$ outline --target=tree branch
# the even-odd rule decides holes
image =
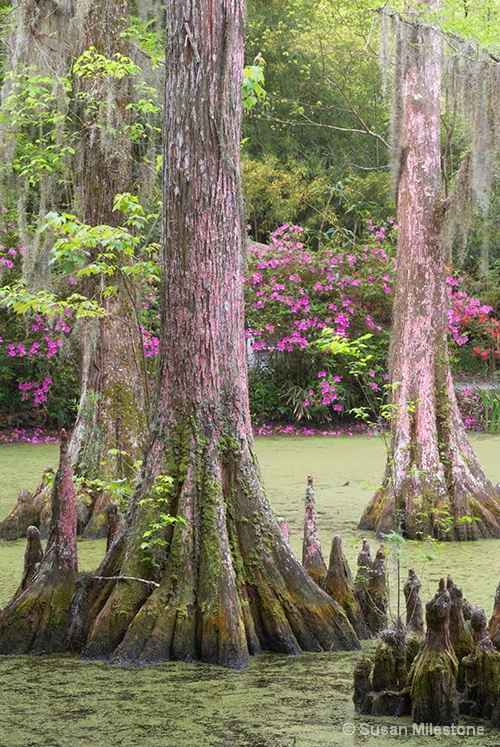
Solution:
[[[136,577],[124,576],[112,576],[108,577],[98,576],[93,576],[94,579],[99,580],[107,581],[112,580],[116,580],[135,581],[156,587],[160,587],[160,584],[156,582]]]

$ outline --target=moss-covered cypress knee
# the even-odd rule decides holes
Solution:
[[[433,599],[426,604],[426,616],[427,628],[425,644],[413,663],[409,678],[412,703],[412,715],[414,723],[431,723],[437,725],[450,725],[458,722],[458,703],[456,687],[458,664],[450,639],[449,631],[451,600],[450,595],[445,586],[445,580],[441,578],[438,590]]]

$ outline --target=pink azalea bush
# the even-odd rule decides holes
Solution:
[[[390,220],[387,225],[377,228],[369,221],[366,239],[348,250],[335,244],[324,245],[315,250],[305,245],[301,227],[285,225],[275,231],[268,247],[257,245],[250,247],[248,271],[245,281],[246,316],[246,332],[252,365],[250,373],[250,395],[254,421],[279,420],[294,421],[307,419],[319,422],[337,420],[357,407],[369,405],[375,419],[384,398],[388,378],[386,369],[395,269],[396,226]],[[448,326],[452,359],[459,362],[470,347],[470,335],[475,339],[477,324],[483,324],[492,308],[467,295],[463,278],[457,278],[450,272],[446,280],[449,294]],[[361,341],[363,365],[349,354],[322,352],[317,345],[327,330],[329,335],[355,343]]]
[[[396,225],[391,221],[379,228],[368,222],[365,239],[345,246],[333,242],[311,249],[300,226],[285,225],[274,231],[269,246],[257,245],[249,247],[245,291],[247,342],[250,360],[250,393],[252,413],[258,433],[334,435],[358,430],[339,421],[367,403],[375,418],[385,395],[387,378],[386,365],[392,307],[395,266]],[[74,321],[69,307],[51,318],[30,311],[22,318],[0,308],[0,425],[20,426],[26,422],[49,427],[71,422],[78,399],[78,379],[73,330]],[[493,324],[490,307],[467,295],[465,280],[449,271],[446,281],[449,293],[448,325],[452,358],[460,364],[464,355]],[[136,275],[137,293],[141,300],[142,322],[138,329],[149,374],[152,378],[159,345],[158,278]],[[7,285],[19,276],[24,250],[17,240],[15,226],[6,215],[0,245],[0,285]],[[477,427],[474,393],[461,395],[469,427]],[[12,432],[14,440],[40,438],[40,433],[30,434],[21,428]],[[289,425],[305,420],[329,425],[320,428]],[[330,339],[346,343],[328,348],[320,342]],[[487,359],[487,348],[475,346],[481,359]],[[79,283],[76,273],[67,276],[72,285]],[[276,426],[261,425],[270,421],[288,423]]]
[[[14,440],[26,440],[39,439],[39,433],[31,434],[16,430],[15,426],[29,422],[35,425],[54,426],[71,423],[75,413],[74,401],[78,393],[78,374],[75,356],[67,356],[61,361],[61,351],[70,335],[73,321],[70,309],[66,308],[58,315],[50,317],[29,310],[21,317],[6,308],[0,308],[0,425],[15,428],[12,432]],[[0,229],[0,283],[2,287],[10,285],[20,276],[24,250],[18,239],[15,224],[9,218],[8,210],[3,209],[3,224]]]
[[[251,373],[251,394],[254,418],[260,416],[293,420],[308,419],[324,421],[341,416],[365,396],[365,388],[374,394],[381,392],[386,375],[385,364],[391,308],[395,225],[390,224],[377,230],[370,224],[366,242],[348,251],[332,243],[314,250],[303,244],[301,227],[284,225],[273,234],[269,247],[255,246],[249,249],[249,269],[245,282],[246,314],[246,333],[249,347],[257,362]],[[322,352],[316,344],[327,331],[339,338],[353,341],[368,334],[365,344],[371,362],[362,378],[350,374],[352,361],[345,357]],[[275,412],[262,412],[262,404],[252,396],[255,391],[259,394],[266,387],[273,389]]]

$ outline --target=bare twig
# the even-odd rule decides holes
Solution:
[[[124,576],[112,576],[108,577],[98,576],[93,576],[94,579],[99,580],[107,581],[112,580],[117,580],[134,581],[142,583],[156,587],[160,587],[160,584],[151,580],[148,580],[136,577]]]

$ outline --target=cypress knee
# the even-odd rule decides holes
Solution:
[[[424,638],[424,625],[423,608],[419,593],[421,585],[420,581],[413,568],[408,571],[408,577],[404,585],[404,591],[406,606],[406,643],[407,663],[409,667],[417,655]]]
[[[372,663],[367,657],[362,657],[357,662],[354,671],[354,692],[353,699],[355,712],[362,714],[371,714],[371,701],[372,703],[371,692],[372,688],[370,678]]]
[[[480,606],[476,606],[471,616],[471,625],[473,633],[473,649],[483,640],[488,636],[487,621],[484,609]]]
[[[451,725],[458,722],[458,702],[456,690],[458,663],[451,642],[449,634],[451,599],[442,577],[438,589],[433,599],[426,604],[426,614],[427,630],[425,644],[415,660],[410,673],[410,689],[412,701],[412,715],[414,723],[431,723],[435,725]]]
[[[500,582],[497,587],[495,597],[493,614],[490,621],[489,626],[489,634],[492,642],[496,649],[500,651]]]
[[[283,537],[288,544],[289,542],[289,530],[288,525],[284,518],[280,516],[277,520],[278,524],[279,527],[283,536]]]
[[[34,499],[30,492],[23,488],[19,492],[16,504],[10,512],[0,524],[0,539],[9,540],[15,540],[21,538],[26,534],[28,527],[39,523],[39,514],[36,508]]]
[[[316,511],[312,475],[308,475],[305,497],[305,515],[303,544],[302,563],[304,568],[314,581],[322,588],[324,589],[327,575],[327,568],[323,557],[317,528]]]
[[[120,527],[120,518],[117,505],[115,503],[111,503],[106,507],[105,512],[107,520],[107,538],[106,551],[108,551]]]
[[[339,535],[334,535],[332,542],[328,571],[326,579],[325,591],[336,601],[341,605],[353,627],[360,638],[370,638],[370,633],[364,621],[363,615],[360,604],[354,590],[351,573],[347,560],[342,551],[342,541]]]
[[[372,679],[374,691],[394,690],[400,690],[405,686],[407,673],[406,664],[406,642],[404,626],[400,618],[397,618],[391,626],[380,633],[379,640],[375,654],[374,666]]]
[[[368,541],[365,537],[362,541],[362,548],[357,559],[357,572],[355,582],[355,593],[360,605],[366,623],[368,617],[368,611],[370,606],[369,601],[369,584],[373,565],[373,561]]]
[[[470,715],[476,717],[492,718],[498,702],[500,691],[500,654],[494,647],[489,636],[485,636],[475,647],[474,651],[469,654],[463,661],[465,673],[465,694],[466,700],[471,702]]]
[[[25,589],[39,568],[43,555],[40,533],[37,527],[33,526],[29,526],[26,533],[27,539],[27,544],[24,557],[24,567],[22,581],[16,595],[17,596]]]
[[[449,591],[451,600],[450,619],[450,639],[456,655],[459,665],[457,683],[458,689],[462,691],[464,687],[464,674],[462,660],[466,656],[471,652],[473,643],[472,637],[466,628],[463,610],[463,593],[461,587],[454,583],[451,575],[449,574],[447,580],[447,590]]]
[[[387,625],[388,593],[387,585],[385,548],[384,544],[381,544],[374,559],[371,572],[368,588],[369,603],[367,620],[368,626],[373,633],[377,633],[385,629]]]
[[[406,606],[406,625],[408,629],[423,635],[424,631],[423,606],[419,594],[421,583],[413,568],[408,571],[408,577],[404,585],[404,591]]]

